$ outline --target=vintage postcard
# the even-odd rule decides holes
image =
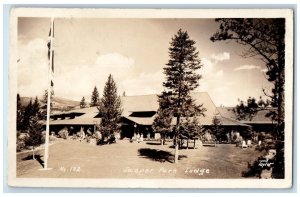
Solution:
[[[136,188],[288,188],[292,186],[293,65],[293,10],[286,9],[108,9],[12,8],[10,13],[9,78],[8,185],[18,187]]]

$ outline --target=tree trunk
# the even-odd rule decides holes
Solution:
[[[187,145],[186,149],[188,149],[189,145],[189,138],[187,138]]]
[[[33,160],[35,160],[35,156],[34,147],[33,145],[32,148]]]
[[[281,27],[278,33],[278,53],[279,51],[278,60],[278,80],[274,82],[276,83],[277,81],[278,89],[278,118],[277,133],[277,137],[278,141],[275,143],[276,151],[274,166],[272,173],[272,176],[276,178],[284,178],[285,176],[285,166],[284,153],[284,149],[285,143],[284,145],[285,131],[284,132],[285,124],[285,43],[284,45],[285,40],[284,37],[285,33],[285,29]]]
[[[175,140],[175,147],[174,162],[175,164],[178,163],[178,155],[179,155],[178,151],[179,153],[178,146],[179,130],[180,117],[179,115],[177,116],[176,125]]]
[[[161,145],[164,145],[165,143],[165,134],[161,134]]]
[[[278,89],[278,134],[279,140],[284,140],[284,132],[285,112],[285,100],[284,102],[285,96],[285,86],[284,88],[285,82],[285,33],[285,28],[279,28],[278,37],[278,43],[277,47],[278,53],[278,60],[277,64],[278,68],[278,79],[275,83],[275,85],[277,81]],[[283,19],[279,19],[281,23]]]
[[[174,163],[177,164],[178,162],[178,139],[179,138],[175,137],[175,151],[174,158],[175,156],[174,161]]]

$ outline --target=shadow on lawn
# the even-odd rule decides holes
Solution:
[[[146,148],[142,148],[138,150],[139,152],[139,156],[150,159],[154,161],[163,162],[168,162],[173,163],[174,159],[174,155],[169,152],[161,150]],[[179,155],[179,158],[177,159],[181,160],[183,158],[187,158],[187,156],[185,155]]]
[[[35,155],[35,160],[38,161],[41,166],[44,167],[44,161],[42,160],[40,155]],[[23,161],[30,160],[34,160],[33,155],[29,155],[26,157],[22,158]]]

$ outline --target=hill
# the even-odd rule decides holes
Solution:
[[[52,101],[54,110],[65,111],[79,107],[80,103],[81,102],[69,99],[58,97],[53,97]],[[30,101],[31,98],[33,103],[35,98],[27,97],[21,97],[21,102],[22,106],[27,106]],[[42,104],[41,101],[44,98],[39,98],[40,104]]]

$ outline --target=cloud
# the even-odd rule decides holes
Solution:
[[[133,66],[135,62],[133,58],[126,57],[121,54],[117,53],[111,53],[107,54],[99,55],[96,60],[96,66],[102,67],[100,68],[103,70],[110,70],[121,69],[125,70],[129,69]],[[123,71],[122,73],[124,73]]]
[[[211,57],[212,60],[218,62],[226,60],[229,60],[230,58],[230,53],[226,52],[222,52],[224,53],[214,54],[212,54]]]
[[[43,94],[43,90],[47,89],[48,65],[46,41],[42,39],[38,38],[30,41],[26,43],[20,42],[18,50],[18,56],[19,60],[18,65],[18,92],[23,96],[34,96]]]
[[[129,77],[131,77],[132,70],[134,69],[135,61],[133,58],[127,57],[121,54],[117,53],[110,53],[106,54],[100,54],[96,59],[94,64],[90,65],[81,65],[75,66],[66,73],[60,75],[56,77],[55,82],[59,87],[56,92],[59,96],[68,98],[79,99],[83,96],[88,100],[90,97],[94,86],[96,86],[99,92],[100,96],[102,96],[104,86],[108,78],[109,74],[111,74],[118,87],[118,93],[121,94],[123,88],[121,83]]]
[[[253,70],[257,69],[258,70],[262,68],[260,66],[252,65],[243,65],[238,67],[237,66],[234,70],[234,71],[247,70]]]
[[[55,96],[63,97],[73,99],[81,99],[83,95],[88,99],[95,85],[102,96],[102,91],[109,74],[112,74],[115,81],[119,86],[123,80],[131,77],[130,74],[135,64],[135,60],[118,53],[110,53],[106,54],[101,54],[95,59],[94,63],[88,65],[81,62],[77,65],[61,65],[57,57],[55,67],[56,65],[54,76],[54,88]],[[47,90],[48,65],[46,41],[39,39],[34,39],[25,44],[20,42],[19,47],[19,58],[20,60],[18,66],[18,91],[21,96],[42,96],[46,88]]]
[[[203,67],[199,70],[199,74],[201,74],[202,78],[199,82],[200,86],[196,89],[196,91],[215,92],[225,91],[224,90],[228,88],[223,87],[228,85],[223,83],[224,71],[220,69],[218,69],[216,65],[218,62],[226,59],[229,58],[229,53],[224,52],[226,53],[224,53],[218,54],[216,55],[214,54],[210,56],[214,58],[203,58],[202,61]],[[219,88],[223,86],[222,90]]]
[[[221,76],[224,74],[223,71],[224,70],[216,70],[216,68],[215,68],[217,64],[218,63],[225,60],[229,60],[230,58],[230,53],[226,52],[222,52],[224,53],[214,54],[213,54],[209,57],[211,58],[202,58],[201,62],[202,62],[203,67],[200,69],[199,74],[203,75],[205,77],[211,78],[213,74],[214,75]]]
[[[142,73],[137,76],[124,80],[121,85],[123,89],[126,93],[126,95],[139,95],[152,94],[156,94],[160,93],[163,89],[162,83],[163,83],[165,76],[162,71],[158,71],[154,73]]]
[[[219,77],[223,76],[224,75],[224,71],[222,70],[220,70],[216,72],[216,76]]]
[[[211,75],[214,69],[214,65],[212,61],[210,59],[204,58],[203,58],[201,62],[203,66],[201,68],[199,71],[199,75],[200,74],[204,76]]]

